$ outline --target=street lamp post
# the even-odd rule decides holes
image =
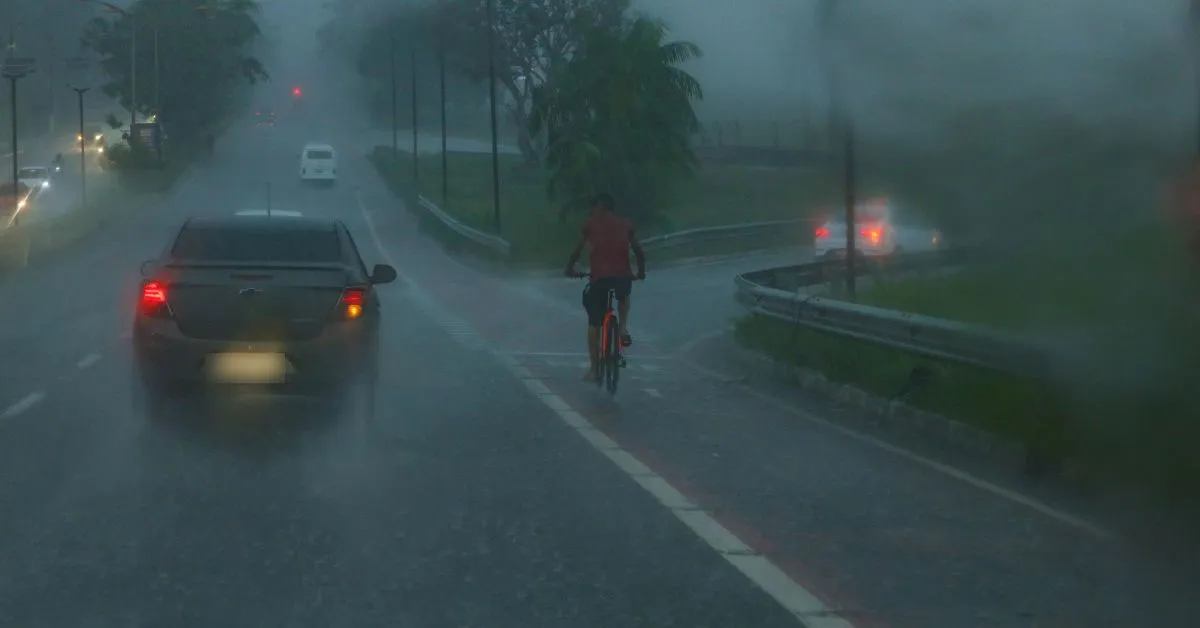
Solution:
[[[832,52],[833,21],[839,0],[822,0],[817,6],[817,21],[821,36],[822,58],[829,92],[830,122],[830,138],[837,138],[837,131],[841,132],[843,164],[844,219],[846,226],[846,274],[845,285],[847,298],[853,302],[856,298],[857,252],[855,139],[854,123],[846,108],[841,90],[841,81]],[[830,142],[832,150],[837,140]]]
[[[30,58],[16,58],[10,56],[5,62],[0,72],[0,76],[9,80],[10,84],[12,167],[12,189],[14,208],[18,202],[19,192],[19,158],[17,104],[17,81],[34,72],[34,60]]]
[[[495,46],[494,38],[495,22],[495,0],[487,0],[486,6],[487,14],[487,35],[489,78],[489,95],[492,150],[492,161],[494,230],[498,235],[502,232],[500,201],[498,132],[497,118]]]
[[[390,69],[391,91],[391,111],[392,135],[393,161],[398,160],[398,129],[397,96],[396,55],[396,46],[395,37],[393,36],[390,41]]]
[[[446,87],[446,53],[444,35],[439,33],[438,61],[439,65],[440,118],[441,145],[442,195],[442,203],[445,208],[448,196],[447,141],[447,110]]]
[[[90,88],[80,88],[71,86],[71,89],[76,92],[78,104],[79,126],[79,137],[81,138],[80,151],[80,164],[81,168],[80,172],[81,186],[81,204],[85,209],[87,204],[86,181],[86,155],[85,144],[83,140],[85,131],[84,128],[84,95]]]
[[[417,83],[417,62],[416,49],[412,48],[410,56],[411,98],[412,147],[412,172],[414,188],[417,188],[419,178],[418,139],[418,106]]]

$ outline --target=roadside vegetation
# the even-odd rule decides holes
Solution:
[[[122,186],[143,190],[167,189],[190,162],[203,152],[206,133],[216,134],[245,100],[249,86],[269,78],[265,69],[251,51],[262,34],[254,18],[259,8],[254,0],[139,0],[119,11],[111,10],[94,19],[86,29],[81,43],[97,56],[106,81],[100,89],[128,110],[135,109],[138,121],[157,121],[163,126],[162,157],[137,142],[111,145],[106,152],[106,167],[116,171]],[[121,130],[127,141],[129,120],[110,117],[109,126]],[[158,66],[164,69],[155,76],[154,46],[149,43],[155,30],[158,34]],[[131,60],[138,68],[137,94],[132,93]],[[131,37],[137,35],[136,60],[131,59]]]
[[[831,380],[851,384],[877,396],[890,397],[904,390],[914,369],[926,370],[934,375],[902,396],[901,401],[1027,445],[1038,463],[1052,467],[1065,458],[1081,463],[1093,481],[1135,481],[1199,504],[1200,463],[1193,446],[1200,438],[1200,407],[1195,403],[1194,374],[1200,371],[1200,335],[1195,324],[1200,288],[1187,269],[1197,262],[1188,256],[1164,222],[1108,238],[1104,246],[1091,249],[1074,248],[999,261],[954,273],[876,282],[857,299],[862,304],[976,324],[1043,340],[1051,348],[1059,375],[1052,381],[1038,381],[917,357],[902,351],[798,328],[779,321],[749,316],[737,322],[736,335],[741,344],[791,364],[819,371]]]
[[[567,0],[555,3],[496,0],[495,59],[497,78],[499,122],[512,153],[500,156],[500,235],[513,245],[514,261],[557,266],[568,252],[586,212],[586,199],[599,191],[610,191],[644,237],[680,230],[768,220],[798,220],[838,198],[836,180],[822,163],[807,167],[763,167],[701,161],[694,149],[703,132],[693,107],[704,97],[701,84],[682,67],[703,53],[693,42],[674,40],[665,24],[631,10],[628,0]],[[464,119],[487,120],[489,62],[486,1],[455,0],[395,10],[376,18],[353,57],[368,86],[368,104],[390,118],[393,54],[397,60],[398,85],[397,114],[402,129],[412,128],[414,69],[418,130],[437,130],[440,122],[439,63],[444,57],[447,74],[447,124],[449,137],[473,135]],[[490,154],[453,153],[449,158],[449,198],[442,199],[441,162],[436,153],[420,156],[419,181],[412,181],[412,148],[402,145],[394,158],[390,147],[378,147],[371,158],[397,191],[407,195],[423,194],[465,225],[495,234]],[[718,244],[671,254],[684,255],[810,243],[811,225],[761,240]],[[798,129],[786,125],[778,130],[780,142],[796,146]],[[728,141],[741,138],[730,129]]]

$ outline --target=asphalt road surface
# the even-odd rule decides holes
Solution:
[[[266,130],[241,122],[220,140],[215,159],[191,172],[160,207],[112,225],[52,259],[0,283],[0,625],[55,627],[261,626],[448,627],[900,627],[1195,626],[1195,580],[1079,510],[1082,506],[1017,486],[963,461],[953,466],[820,421],[837,410],[781,390],[742,382],[721,353],[690,339],[720,340],[736,264],[664,270],[637,287],[636,343],[615,400],[580,382],[583,329],[576,282],[492,277],[450,258],[423,235],[361,157],[363,131],[329,114],[338,101],[315,99],[308,111]],[[392,262],[403,280],[381,288],[385,320],[379,414],[371,420],[352,406],[331,417],[301,400],[233,400],[207,407],[179,406],[173,420],[153,421],[142,413],[132,384],[128,334],[140,262],[155,255],[185,217],[264,207],[269,186],[272,207],[337,218],[349,225],[367,263]],[[341,149],[340,179],[334,188],[307,188],[297,180],[296,152],[307,141],[328,141]]]

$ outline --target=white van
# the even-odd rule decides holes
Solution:
[[[302,151],[300,165],[300,177],[302,181],[322,181],[332,183],[336,180],[337,158],[336,152],[333,147],[326,144],[309,143],[305,145]]]

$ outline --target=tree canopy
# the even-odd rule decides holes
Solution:
[[[241,86],[269,79],[263,64],[249,52],[261,33],[255,18],[259,7],[254,0],[138,0],[122,12],[114,9],[89,23],[82,43],[99,55],[101,69],[108,80],[101,89],[128,109],[133,107],[131,53],[136,54],[136,108],[140,118],[156,112],[175,137],[191,135],[228,112]],[[159,71],[156,78],[154,58],[156,32]],[[131,39],[136,36],[136,51],[131,51]]]
[[[615,193],[624,207],[645,219],[658,214],[674,183],[691,174],[696,162],[689,143],[699,127],[692,103],[702,97],[701,85],[680,66],[702,53],[693,43],[670,41],[664,23],[632,12],[629,0],[492,0],[489,16],[489,0],[445,0],[431,4],[411,4],[394,9],[387,19],[377,19],[358,54],[358,70],[369,79],[391,80],[387,49],[393,39],[429,51],[442,51],[452,72],[480,86],[487,81],[493,59],[497,83],[507,97],[502,100],[518,130],[519,148],[530,162],[542,162],[552,172],[547,192],[566,210],[600,189]],[[494,47],[489,60],[489,23]]]
[[[552,173],[548,193],[569,209],[600,190],[614,193],[628,212],[645,219],[656,218],[674,183],[693,174],[696,161],[691,149],[691,136],[700,129],[692,104],[703,96],[699,82],[678,66],[702,54],[697,46],[689,42],[667,40],[667,28],[660,22],[641,16],[617,28],[589,28],[572,56],[534,90],[530,130],[535,135],[545,134],[547,142],[546,164]]]

